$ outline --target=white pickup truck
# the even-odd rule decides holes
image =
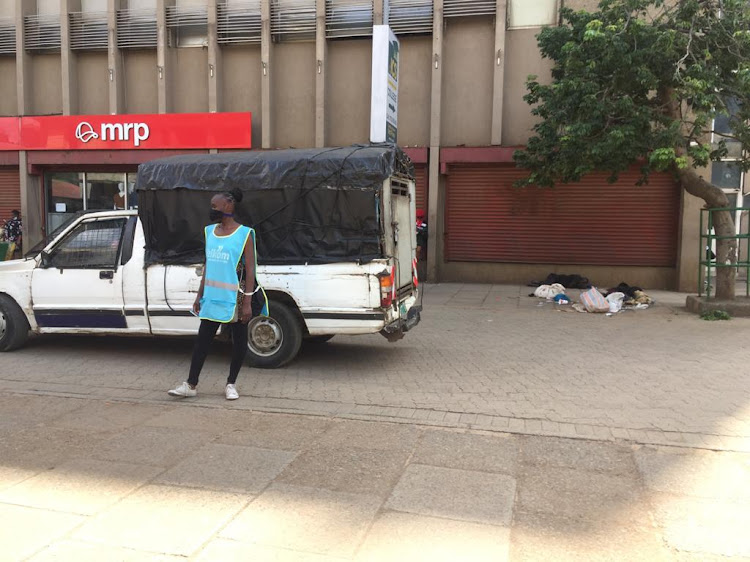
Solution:
[[[202,277],[202,264],[182,265],[147,264],[145,258],[146,243],[141,220],[135,211],[106,211],[80,214],[58,230],[38,254],[0,264],[0,351],[11,351],[24,345],[30,333],[40,334],[55,333],[174,336],[196,334],[200,322],[190,312]],[[338,334],[360,334],[381,333],[394,342],[420,321],[415,261],[414,181],[392,178],[383,185],[381,206],[382,258],[363,263],[351,262],[292,265],[260,265],[256,276],[268,295],[270,316],[254,318],[249,325],[248,360],[252,366],[275,368],[290,362],[297,354],[304,339],[325,341]]]

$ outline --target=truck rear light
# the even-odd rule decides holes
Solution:
[[[390,274],[385,272],[379,275],[379,279],[381,292],[381,308],[390,308],[395,300],[395,266],[391,269]]]

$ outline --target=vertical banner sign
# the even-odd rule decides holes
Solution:
[[[399,56],[400,46],[399,41],[388,25],[375,25],[373,30],[372,79],[371,106],[371,123],[370,138],[371,142],[382,142],[397,143]]]

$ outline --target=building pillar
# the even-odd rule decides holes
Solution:
[[[123,55],[117,45],[117,11],[125,8],[124,4],[124,0],[108,0],[107,10],[108,14],[108,56],[109,112],[112,114],[120,114],[126,112],[124,91],[125,79],[124,74]]]
[[[24,19],[26,15],[32,15],[36,13],[35,8],[35,3],[22,0],[16,0],[15,5],[16,49],[16,70],[17,92],[17,112],[19,116],[31,114],[33,110],[31,106],[31,76],[30,72],[31,58],[25,48]]]
[[[222,65],[222,53],[218,43],[217,0],[208,0],[207,42],[208,44],[208,67],[207,71],[208,81],[208,103],[210,112],[218,112],[222,111],[223,92],[221,87]]]
[[[19,169],[21,204],[21,211],[23,222],[23,246],[24,252],[31,248],[43,239],[44,227],[44,214],[42,206],[42,193],[41,176],[29,174],[28,165],[28,151],[19,151]]]
[[[320,148],[326,146],[326,78],[327,50],[326,27],[326,4],[325,0],[316,0],[316,87],[315,110],[315,146]]]
[[[676,276],[676,289],[681,292],[697,294],[698,290],[699,268],[699,261],[704,252],[705,241],[700,240],[700,214],[705,205],[703,200],[687,193],[683,188],[681,196],[678,246]]]
[[[261,0],[261,19],[262,23],[261,34],[261,106],[262,141],[261,146],[265,149],[273,147],[272,123],[272,90],[271,83],[272,61],[272,42],[270,21],[271,13],[270,0]]]
[[[442,83],[443,21],[443,0],[434,0],[433,43],[431,94],[431,104],[429,170],[428,223],[427,268],[427,281],[432,282],[437,282],[439,273],[438,262],[439,257],[438,246],[439,234],[442,230],[441,224],[442,216],[440,209],[440,161],[441,127]]]
[[[172,74],[172,53],[169,44],[169,32],[166,23],[166,8],[174,5],[175,0],[157,0],[157,11],[156,15],[157,23],[157,76],[158,114],[169,113],[173,111],[171,78]]]
[[[61,43],[61,67],[62,89],[62,105],[63,115],[74,115],[79,113],[78,77],[77,64],[77,54],[71,49],[70,40],[70,24],[69,13],[81,11],[81,0],[60,0],[60,21]]]
[[[503,109],[504,76],[505,60],[505,46],[507,11],[507,0],[497,0],[496,7],[495,32],[495,59],[493,89],[493,103],[491,133],[491,145],[502,145]]]
[[[386,5],[385,0],[373,0],[373,25],[380,25],[387,24],[387,14],[385,13]]]

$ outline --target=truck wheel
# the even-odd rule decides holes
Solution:
[[[14,350],[24,345],[28,337],[30,328],[26,316],[16,302],[6,295],[0,295],[0,352],[5,352]]]
[[[331,340],[334,336],[333,334],[329,335],[309,336],[303,341],[310,344],[322,344],[327,342]]]
[[[277,368],[286,364],[296,357],[302,342],[302,328],[296,315],[287,305],[273,301],[269,304],[270,316],[266,317],[262,316],[256,317],[251,320],[248,327],[248,361],[251,366],[263,368]]]

